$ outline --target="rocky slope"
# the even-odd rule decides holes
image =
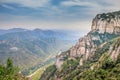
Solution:
[[[113,60],[117,60],[117,58],[120,53],[120,45],[118,45],[116,44],[113,48],[112,43],[115,41],[113,40],[113,42],[111,41],[110,40],[115,39],[120,36],[120,11],[116,11],[118,12],[107,13],[99,14],[94,18],[92,22],[91,31],[86,35],[82,38],[79,39],[75,46],[72,46],[68,51],[64,52],[59,55],[57,55],[55,65],[57,69],[54,75],[54,78],[52,79],[59,80],[64,80],[73,79],[73,77],[71,78],[69,77],[74,75],[72,73],[75,73],[74,76],[75,78],[75,75],[80,74],[81,70],[81,69],[78,68],[86,69],[88,67],[90,68],[91,63],[97,62],[102,55],[102,54],[106,52],[106,53],[110,54],[110,56]],[[118,38],[118,44],[120,40]],[[67,75],[67,73],[70,73],[70,74]],[[45,80],[43,79],[41,78],[41,80]],[[94,68],[92,67],[91,67],[92,69]],[[110,52],[107,52],[108,51]],[[73,64],[75,65],[72,65]]]
[[[96,62],[92,63],[91,66],[79,74],[73,77],[75,78],[72,79],[77,80],[92,80],[96,79],[101,80],[118,80],[120,79],[119,74],[120,76],[120,37],[119,37],[115,39],[113,39],[110,41],[108,43],[112,43],[110,44],[109,45],[109,46],[108,50],[104,51]],[[108,45],[106,42],[106,44],[103,45]]]

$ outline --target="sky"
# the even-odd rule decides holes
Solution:
[[[18,28],[35,29],[33,28],[48,29],[60,29],[71,30],[88,31],[90,30],[92,24],[92,20],[96,15],[97,14],[107,12],[111,12],[120,10],[120,0],[0,0],[0,29]]]

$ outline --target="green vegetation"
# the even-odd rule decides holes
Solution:
[[[53,58],[59,50],[66,50],[75,42],[71,42],[74,41],[73,37],[70,32],[66,32],[62,31],[58,32],[55,30],[56,31],[50,30],[44,30],[37,29],[33,30],[25,30],[18,32],[17,31],[13,32],[12,32],[8,30],[7,29],[5,34],[0,34],[0,60],[4,65],[8,57],[10,57],[15,65],[19,66],[19,67],[25,75],[28,75],[32,73],[37,70],[37,69],[41,67],[39,65],[47,60]],[[2,33],[1,31],[0,33]]]
[[[89,69],[81,73],[73,79],[76,80],[119,80],[120,78],[120,63],[112,61],[113,60],[108,59],[106,60],[104,60],[101,67],[98,69],[91,70]],[[120,57],[117,59],[120,60]]]
[[[107,20],[108,22],[112,21],[110,20],[116,18],[114,17],[120,15],[120,11],[115,11],[117,12],[112,12],[108,13],[98,14],[97,17],[99,20],[101,18],[103,20]]]
[[[27,80],[27,78],[23,77],[19,72],[18,74],[19,68],[13,66],[13,63],[11,59],[9,57],[7,60],[6,66],[2,66],[0,63],[0,80]]]
[[[31,75],[32,80],[39,80],[41,76],[47,67],[51,66],[52,65],[54,64],[52,63],[44,66],[43,66],[35,72],[34,72],[32,76]]]
[[[27,76],[33,73],[39,69],[44,67],[45,66],[46,66],[54,62],[55,58],[49,58],[51,59],[46,60],[48,61],[42,62],[42,64],[37,65],[27,69],[23,70],[22,73],[24,76]]]
[[[90,63],[93,63],[98,61],[102,54],[103,54],[108,51],[110,46],[112,43],[113,42],[109,42],[105,44],[104,44],[102,48],[101,47],[96,49],[95,53],[89,60]]]
[[[95,37],[99,37],[101,39],[99,40],[93,40],[94,44],[98,45],[98,46],[105,42],[109,41],[110,40],[119,36],[119,35],[107,33],[108,32],[102,33],[100,33],[96,31],[97,32],[94,32],[88,35],[91,37],[94,36]]]
[[[49,80],[53,77],[55,72],[56,72],[57,69],[56,69],[55,65],[52,65],[50,66],[45,70],[40,79],[41,80]]]
[[[66,75],[71,72],[76,68],[79,63],[79,58],[75,60],[71,59],[69,59],[64,62],[62,66],[62,70],[59,72],[57,72],[57,74],[59,77],[63,77],[61,76]]]
[[[69,68],[71,68],[77,66],[79,64],[79,60],[68,59],[70,60],[66,60],[62,66],[62,71],[61,71],[63,74],[63,71]]]
[[[39,69],[35,74],[31,76],[32,78],[32,80],[39,80],[44,71],[44,68],[43,67]]]
[[[119,80],[120,78],[120,53],[117,60],[118,61],[115,61],[110,58],[110,54],[108,54],[108,51],[102,51],[101,49],[101,52],[105,52],[99,57],[99,61],[98,59],[97,63],[93,63],[94,67],[95,66],[93,70],[92,70],[89,68],[75,76],[73,79],[76,80]],[[120,37],[117,38],[114,39],[110,41],[112,41],[111,47],[112,46],[113,46],[113,50],[114,50],[114,46],[116,50],[120,45]]]
[[[117,49],[120,45],[120,37],[116,37],[116,38],[111,39],[108,41],[102,44],[102,46],[98,47],[96,51],[95,52],[95,53],[91,58],[84,62],[85,63],[81,66],[79,66],[79,64],[80,58],[72,59],[66,59],[62,66],[60,71],[58,70],[54,71],[52,74],[52,76],[50,76],[45,79],[39,79],[42,80],[56,80],[54,79],[53,79],[53,75],[55,75],[62,80],[119,80],[120,78],[120,53],[117,60],[115,62],[112,58],[111,60],[109,52],[110,47],[113,47],[113,50]],[[48,67],[49,71],[45,71],[43,74],[45,75],[41,77],[43,77],[47,76],[49,72],[49,75],[51,70],[51,69],[55,70],[55,67],[53,68]],[[93,66],[94,68],[92,69],[91,67]]]

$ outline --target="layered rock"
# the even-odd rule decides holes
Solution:
[[[81,57],[81,56],[85,58],[85,59],[89,58],[90,54],[89,56],[90,53],[95,51],[95,47],[96,49],[97,45],[95,45],[92,39],[89,35],[85,36],[83,38],[79,39],[79,40],[76,45],[71,48],[70,51],[70,57],[72,58],[77,57]]]
[[[120,14],[116,15],[118,14],[112,13],[106,13],[108,14],[102,13],[104,14],[99,14],[93,19],[92,24],[91,30],[96,31],[96,29],[99,33],[103,33],[107,32],[113,34],[111,33],[119,34],[120,32],[119,33],[120,29]]]
[[[118,39],[114,45],[110,47],[110,50],[109,51],[111,59],[116,60],[117,60],[118,56],[120,53],[120,39]]]

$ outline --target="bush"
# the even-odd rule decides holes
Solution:
[[[114,67],[115,66],[115,62],[113,60],[109,59],[108,59],[104,61],[102,65],[102,69],[110,69]]]

